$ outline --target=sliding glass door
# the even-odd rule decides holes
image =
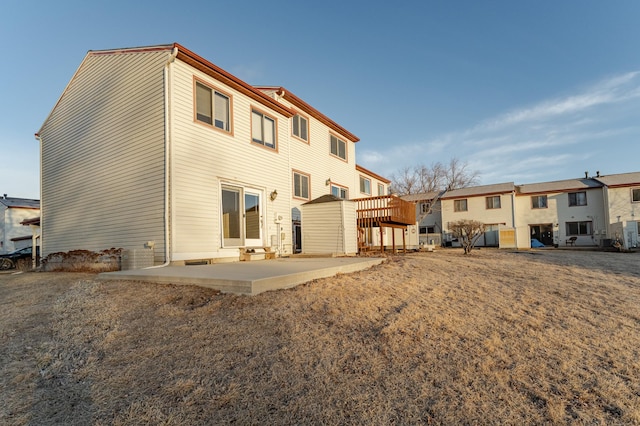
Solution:
[[[230,186],[222,186],[222,223],[223,247],[263,247],[262,224],[262,191],[247,188]]]

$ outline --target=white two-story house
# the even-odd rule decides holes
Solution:
[[[301,239],[297,236],[305,226],[300,216],[300,205],[330,192],[343,199],[360,195],[359,176],[355,162],[356,136],[282,87],[253,87],[179,44],[137,48],[91,51],[87,54],[37,134],[41,145],[42,231],[42,254],[80,249],[96,251],[112,247],[128,249],[153,247],[155,263],[181,263],[196,260],[238,260],[242,250],[267,248],[280,254],[288,254],[300,250]]]
[[[500,246],[499,233],[501,228],[513,229],[515,225],[514,220],[515,187],[513,182],[471,187],[447,191],[440,197],[442,224],[443,222],[445,244],[453,243],[449,223],[461,220],[476,220],[485,224],[485,233],[477,242],[476,246],[495,247]]]
[[[516,216],[518,248],[531,248],[531,240],[536,239],[546,246],[560,245],[593,246],[600,245],[600,238],[606,234],[606,230],[603,205],[602,185],[594,179],[588,178],[556,181],[518,185],[516,195]]]
[[[40,200],[10,197],[5,194],[0,199],[0,254],[4,254],[33,245],[31,229],[23,225],[23,221],[38,218],[40,213]]]
[[[638,247],[640,243],[639,239],[640,229],[640,172],[634,172],[602,176],[599,175],[594,178],[603,185],[604,218],[603,219],[608,239],[620,239],[626,248]]]

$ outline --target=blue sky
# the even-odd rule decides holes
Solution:
[[[29,198],[39,198],[39,148],[34,136],[88,50],[179,43],[252,85],[282,85],[361,138],[357,146],[357,163],[387,177],[404,166],[445,162],[455,156],[479,171],[482,184],[505,182],[525,183],[583,177],[585,172],[607,174],[640,171],[640,2],[634,0],[605,2],[585,0],[549,1],[324,1],[320,2],[264,1],[56,1],[5,0],[0,8],[0,35],[5,44],[0,77],[0,193]]]

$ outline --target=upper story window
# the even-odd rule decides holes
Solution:
[[[534,209],[538,209],[547,208],[547,195],[540,195],[538,196],[532,196],[531,198],[532,204],[532,208]]]
[[[362,176],[360,176],[360,192],[365,194],[367,195],[371,195],[371,180]]]
[[[336,196],[336,197],[344,199],[348,199],[348,189],[344,187],[333,184],[331,184],[331,191],[332,195]]]
[[[331,135],[330,138],[331,151],[330,151],[332,155],[336,156],[346,161],[346,142],[340,139],[333,135]]]
[[[294,171],[293,175],[294,187],[294,197],[308,200],[310,197],[309,179],[310,181],[309,175],[300,172]]]
[[[467,211],[467,199],[462,199],[458,200],[454,200],[454,211],[457,212]]]
[[[491,197],[486,197],[486,208],[489,209],[500,209],[501,207],[501,197],[499,196],[489,196]]]
[[[640,202],[640,188],[633,188],[632,191],[632,202]]]
[[[196,81],[196,120],[203,123],[213,126],[229,133],[231,128],[230,111],[231,98],[227,95],[203,84],[203,83]]]
[[[296,114],[296,115],[292,117],[292,131],[293,135],[307,142],[309,141],[308,130],[308,119],[300,114]]]
[[[379,183],[377,186],[378,186],[378,196],[380,196],[385,195],[384,186],[384,185]]]
[[[420,204],[420,210],[421,214],[428,214],[430,211],[430,203],[428,202],[424,202]]]
[[[269,148],[276,149],[276,120],[273,118],[266,115],[259,111],[252,109],[252,141]]]
[[[569,202],[569,206],[586,206],[587,204],[587,199],[585,190],[580,192],[576,192],[570,193],[568,195]]]

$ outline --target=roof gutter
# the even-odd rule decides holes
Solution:
[[[143,269],[152,269],[165,267],[170,265],[171,261],[171,252],[172,232],[170,219],[172,210],[171,207],[171,187],[170,183],[171,173],[171,158],[170,154],[171,142],[171,93],[171,79],[170,66],[174,61],[178,53],[178,47],[174,46],[171,54],[163,69],[164,77],[165,107],[164,115],[165,135],[165,153],[164,163],[165,173],[165,183],[164,200],[165,204],[164,209],[165,248],[165,262],[160,265],[151,266]]]

